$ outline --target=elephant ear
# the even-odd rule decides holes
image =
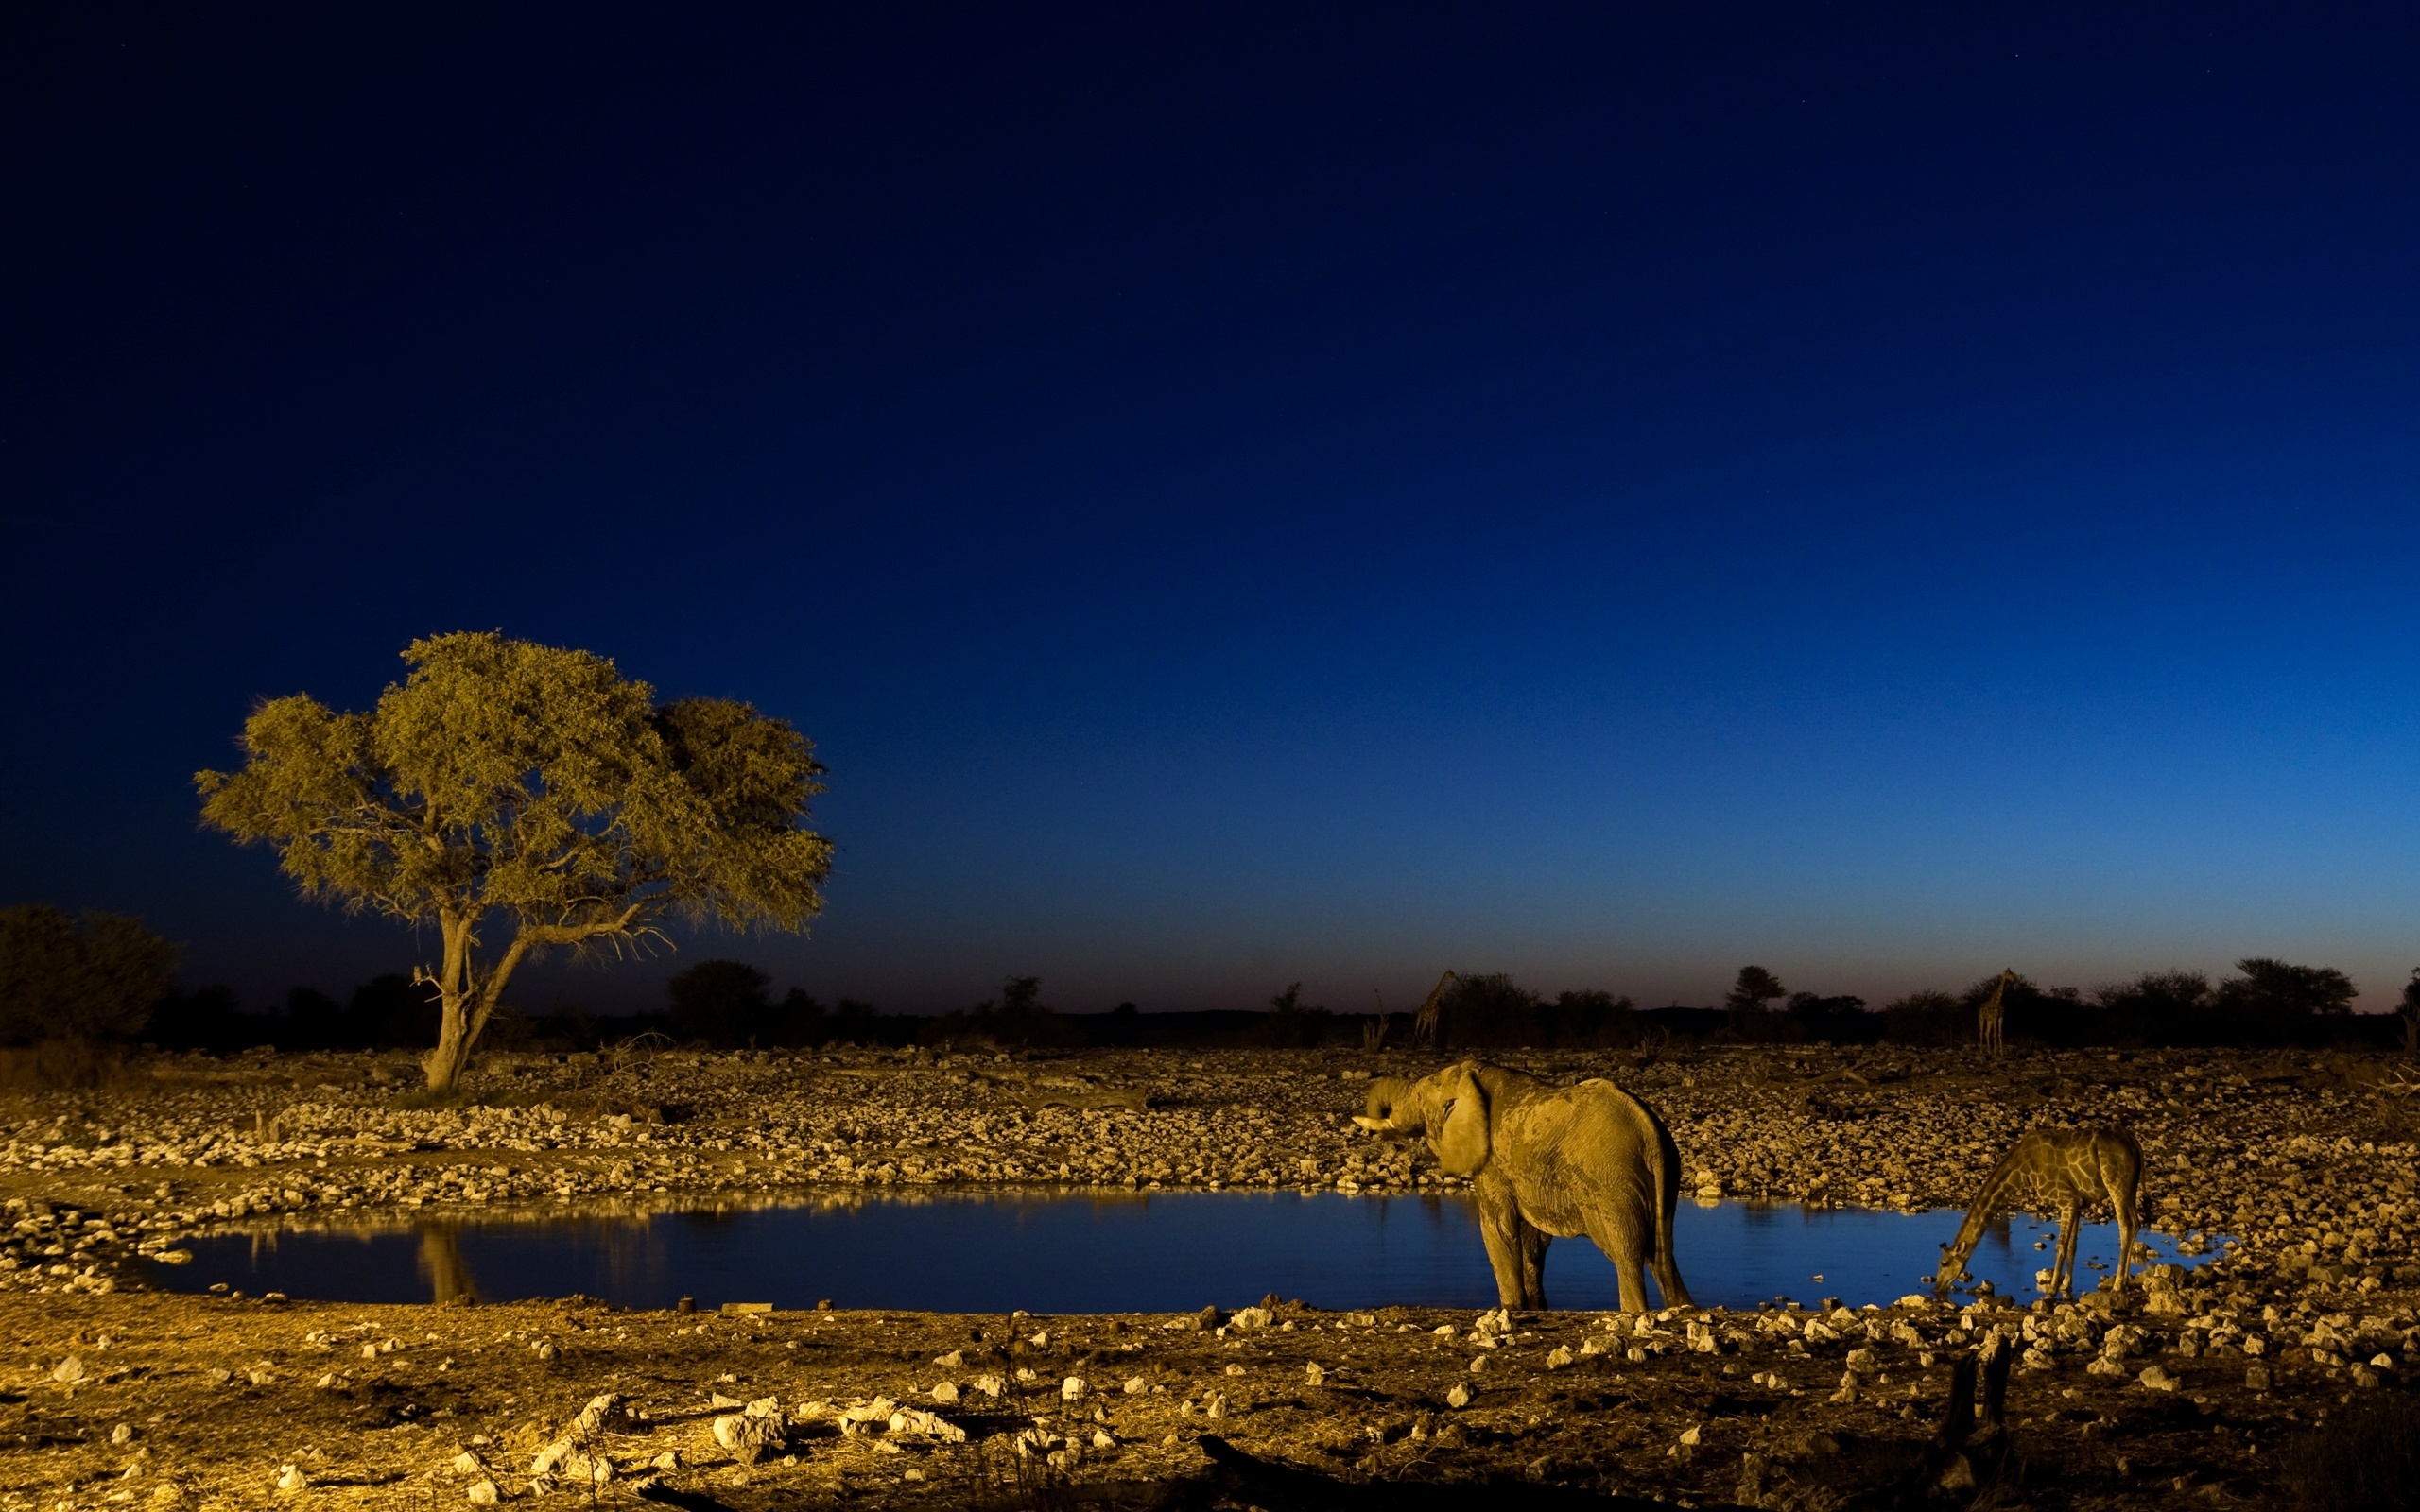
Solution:
[[[1467,1062],[1441,1074],[1443,1123],[1441,1129],[1432,1130],[1431,1144],[1443,1168],[1451,1175],[1473,1176],[1488,1162],[1492,1145],[1489,1107],[1485,1093]]]

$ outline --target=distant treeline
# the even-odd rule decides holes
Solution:
[[[888,1013],[846,998],[830,1006],[795,987],[777,998],[765,973],[742,961],[708,959],[671,977],[661,1011],[606,1017],[565,1007],[534,1016],[507,1010],[481,1041],[490,1048],[588,1049],[645,1035],[717,1047],[807,1048],[830,1044],[1026,1047],[1409,1046],[1414,1015],[1334,1012],[1303,1001],[1298,983],[1253,1009],[1145,1014],[1130,1002],[1106,1012],[1060,1012],[1044,1004],[1038,977],[1012,977],[984,1002],[939,1015]],[[175,949],[119,915],[69,916],[42,904],[0,909],[0,1046],[75,1039],[208,1051],[425,1049],[437,1040],[438,1010],[430,988],[400,973],[379,975],[339,999],[300,987],[272,1011],[245,1011],[225,988],[172,990]],[[1978,1011],[2001,979],[1986,976],[1961,991],[1918,991],[1873,1010],[1858,997],[1790,991],[1767,969],[1749,966],[1719,1007],[1639,1007],[1628,997],[1592,989],[1540,996],[1503,973],[1458,975],[1437,1002],[1438,1049],[1631,1048],[1662,1044],[1773,1043],[1956,1045],[1976,1040]],[[2366,1045],[2420,1051],[2420,970],[2405,987],[2399,1015],[2352,1015],[2356,986],[2342,971],[2255,956],[2215,984],[2199,971],[2151,972],[2091,991],[2038,986],[2018,974],[2001,996],[2008,1042],[2057,1047]]]
[[[1267,1008],[1144,1013],[1132,1002],[1104,1012],[1060,1012],[1042,1003],[1039,978],[1011,977],[985,1002],[940,1015],[887,1013],[847,998],[830,1006],[797,988],[776,997],[765,973],[739,961],[708,960],[671,977],[663,1011],[596,1017],[575,1010],[505,1018],[489,1031],[495,1047],[588,1048],[654,1032],[675,1041],[730,1048],[947,1045],[1008,1048],[1409,1046],[1414,1028],[1412,1014],[1340,1013],[1302,1002],[1298,985],[1270,999]],[[1639,1007],[1629,997],[1587,989],[1542,997],[1502,972],[1458,977],[1438,1003],[1439,1049],[1629,1048],[1737,1043],[1957,1045],[1976,1040],[1978,1010],[2000,980],[1987,976],[1961,991],[1917,991],[1876,1009],[1857,996],[1782,992],[1772,975],[1751,967],[1721,1007]],[[2359,1045],[2411,1048],[2420,1025],[2420,972],[2407,988],[2401,1015],[2352,1015],[2353,984],[2340,971],[2252,957],[2217,984],[2196,971],[2153,972],[2085,994],[2072,988],[2041,988],[2020,974],[2001,997],[2011,1044],[2076,1047]],[[266,1044],[285,1050],[424,1048],[436,1036],[435,1007],[406,977],[388,974],[355,988],[347,1003],[298,988],[277,1014],[241,1014],[222,988],[171,997],[158,1006],[147,1037],[164,1047],[230,1050]]]

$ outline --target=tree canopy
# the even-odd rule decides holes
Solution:
[[[31,903],[0,909],[0,1042],[22,1044],[48,1039],[123,1039],[142,1030],[155,1005],[168,994],[179,950],[129,916],[91,912],[75,919],[50,904]]]
[[[698,698],[658,704],[648,683],[622,678],[610,659],[481,632],[459,632],[416,641],[403,654],[411,671],[366,713],[337,713],[304,694],[262,702],[244,726],[240,771],[198,773],[204,822],[241,842],[269,845],[304,896],[440,929],[443,958],[419,973],[440,999],[439,1044],[424,1062],[432,1089],[454,1084],[519,963],[547,947],[623,950],[658,936],[667,915],[727,927],[804,931],[820,909],[832,847],[804,824],[822,769],[797,730],[741,702]],[[481,935],[491,919],[510,926],[501,940]]]

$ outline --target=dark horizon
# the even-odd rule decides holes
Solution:
[[[270,857],[199,831],[191,774],[226,765],[253,701],[295,692],[366,708],[417,635],[479,628],[600,652],[665,694],[741,697],[805,730],[831,771],[815,820],[840,850],[811,939],[683,938],[679,954],[595,972],[542,966],[512,996],[652,1007],[670,970],[729,955],[821,997],[939,1013],[1032,973],[1063,1008],[1255,1006],[1291,982],[1335,1009],[1410,1005],[1446,966],[1663,1003],[1715,1003],[1741,964],[1872,1004],[1998,971],[2079,987],[2258,954],[2343,969],[2379,1010],[2420,964],[2419,631],[2408,564],[2420,557],[2420,26],[2383,5],[2295,15],[2253,7],[1647,10],[1404,7],[506,12],[20,7],[1,21],[0,519],[11,571],[0,900],[132,913],[186,946],[185,983],[226,982],[252,1007],[426,960],[434,941],[295,901]]]

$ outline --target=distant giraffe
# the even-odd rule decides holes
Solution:
[[[1415,1045],[1421,1048],[1435,1048],[1438,1040],[1442,1000],[1446,989],[1457,978],[1454,971],[1448,970],[1443,973],[1436,987],[1415,1013],[1413,1030]]]
[[[2102,1126],[2087,1129],[2036,1128],[2023,1135],[1987,1176],[1952,1243],[1945,1247],[1935,1283],[1935,1296],[1945,1296],[1963,1272],[1987,1226],[2003,1211],[2013,1209],[2054,1217],[2058,1226],[2058,1242],[2049,1296],[2055,1298],[2069,1292],[2083,1210],[2106,1200],[2114,1210],[2120,1232],[2117,1289],[2122,1291],[2130,1269],[2137,1223],[2137,1200],[2143,1155],[2134,1136],[2122,1127]]]
[[[2005,1051],[2003,1001],[2005,990],[2018,979],[2013,969],[2005,969],[1979,1011],[1979,1033],[1985,1055],[1992,1058],[1999,1058]]]

